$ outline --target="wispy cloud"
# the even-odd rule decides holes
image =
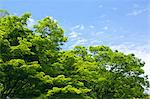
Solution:
[[[92,33],[97,36],[105,33],[104,31],[98,31],[100,32]]]
[[[72,31],[69,35],[70,38],[77,38],[78,37],[78,33],[73,31],[73,33]]]
[[[80,30],[84,30],[85,26],[84,28],[84,25],[81,25],[80,28]]]
[[[90,45],[95,46],[102,45],[104,43],[102,41],[98,40],[91,40]]]
[[[90,26],[88,27],[92,29],[96,27],[94,25],[90,25]]]
[[[104,26],[103,28],[104,30],[108,30],[108,26]]]
[[[33,27],[36,23],[36,21],[34,19],[30,18],[29,18],[27,22],[27,26],[28,28],[33,29]]]
[[[73,27],[72,26],[71,30],[77,29],[81,26],[79,25],[77,25]]]
[[[145,9],[133,10],[133,11],[128,13],[127,16],[136,16],[141,14],[149,10],[146,8]]]
[[[134,3],[133,6],[133,8],[136,8],[140,7],[138,4]]]
[[[79,38],[77,42],[79,44],[83,44],[84,45],[87,41],[87,39],[83,38]]]
[[[84,38],[79,38],[81,37],[78,38],[73,42],[72,43],[68,48],[71,49],[78,45],[84,45],[85,46],[87,44],[88,40]]]
[[[78,24],[80,25],[77,25],[71,28],[72,31],[77,30],[84,30],[85,28],[86,27],[82,24]]]
[[[97,6],[100,8],[101,8],[104,6],[102,5]]]
[[[111,9],[114,11],[118,10],[118,8],[114,7]]]
[[[107,16],[106,14],[102,14],[101,16],[100,14],[100,18],[103,18]]]

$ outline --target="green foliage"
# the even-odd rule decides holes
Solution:
[[[4,17],[10,14],[5,10],[0,9],[0,17]]]
[[[36,24],[31,31],[27,26],[27,22],[31,15],[30,13],[26,13],[19,17],[10,15],[0,18],[0,82],[0,97],[4,98],[8,97],[13,98],[20,98],[53,99],[59,98],[64,99],[89,99],[126,98],[141,98],[145,97],[144,92],[144,88],[149,88],[149,83],[146,76],[143,76],[145,71],[141,68],[145,65],[141,60],[137,58],[132,54],[126,55],[120,52],[116,51],[112,51],[109,47],[103,46],[91,46],[88,48],[81,46],[76,46],[74,49],[66,51],[61,50],[61,47],[67,39],[64,35],[63,29],[59,26],[57,22],[53,20],[49,17],[44,18]]]
[[[150,99],[150,95],[147,95],[143,98],[147,99]]]

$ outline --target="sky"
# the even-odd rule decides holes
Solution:
[[[147,63],[144,68],[146,74],[150,75],[150,0],[0,0],[0,9],[4,9],[9,11],[11,13],[16,15],[20,15],[26,12],[31,12],[32,16],[29,21],[29,27],[33,26],[36,22],[36,21],[41,19],[47,16],[50,16],[58,21],[59,25],[61,25],[65,32],[65,35],[68,36],[68,41],[63,48],[66,49],[70,49],[77,45],[82,45],[86,46],[95,45],[105,45],[109,46],[113,49],[116,49],[123,52],[127,54],[129,53],[133,53]]]

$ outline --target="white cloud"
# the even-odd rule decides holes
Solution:
[[[73,33],[72,31],[69,35],[70,38],[77,38],[78,37],[78,33],[73,31]]]
[[[83,38],[79,38],[77,42],[79,44],[85,44],[87,41],[87,39]]]
[[[133,11],[128,13],[127,16],[136,16],[141,14],[149,10],[146,8],[144,9],[135,10]]]
[[[139,6],[139,5],[135,3],[134,5],[133,3],[133,8],[138,8]]]
[[[102,41],[98,40],[91,40],[90,45],[94,46],[92,45],[96,46],[101,45],[104,43]]]
[[[71,30],[72,30],[76,29],[80,27],[80,25],[77,25],[71,28]]]
[[[86,27],[82,24],[78,24],[80,25],[77,25],[71,28],[72,31],[77,30],[84,30],[85,28]]]
[[[101,8],[104,6],[102,5],[97,6],[100,8]]]
[[[29,18],[27,22],[27,27],[31,29],[33,28],[33,27],[36,23],[36,21],[34,20],[35,19]]]
[[[94,34],[94,35],[98,35],[106,33],[104,31],[100,31],[95,33]]]
[[[106,26],[102,28],[105,30],[108,30],[108,26]]]
[[[96,27],[92,25],[90,25],[90,26],[88,27],[92,29]]]
[[[118,10],[118,8],[114,7],[111,9],[114,11]]]
[[[81,37],[77,38],[78,39],[74,42],[73,43],[70,47],[69,45],[69,49],[71,49],[78,45],[85,45],[86,44],[88,40],[84,38],[79,38]]]
[[[103,14],[99,17],[102,18],[103,18],[107,16],[108,15]]]
[[[85,26],[84,28],[84,25],[80,25],[80,30],[84,30]]]
[[[125,36],[124,35],[120,35],[119,38],[125,38]]]

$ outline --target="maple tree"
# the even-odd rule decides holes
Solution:
[[[64,32],[62,28],[51,17],[47,17],[39,21],[34,26],[32,30],[27,27],[27,22],[31,15],[32,14],[26,13],[21,16],[8,15],[6,16],[0,17],[0,97],[4,98],[8,97],[17,98],[38,98],[42,97],[46,99],[49,98],[73,98],[90,99],[113,98],[139,98],[144,97],[144,89],[149,87],[149,84],[147,76],[143,76],[145,71],[141,68],[144,66],[144,62],[143,62],[132,54],[125,55],[124,53],[112,50],[106,46],[91,46],[87,48],[83,46],[77,46],[71,50],[62,50],[61,47],[67,40],[67,37],[64,36]]]

